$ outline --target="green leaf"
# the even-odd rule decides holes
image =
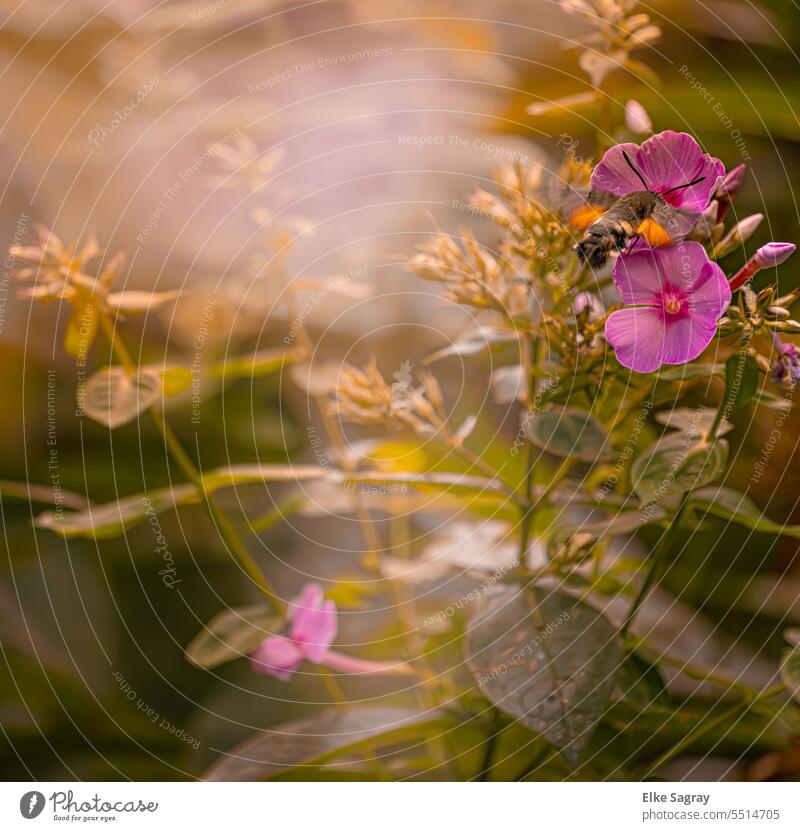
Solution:
[[[686,436],[694,438],[709,437],[716,418],[716,413],[713,409],[685,407],[674,407],[669,410],[664,410],[656,413],[655,420],[671,429],[677,430]],[[715,435],[722,436],[734,428],[731,423],[723,419],[717,427]]]
[[[724,399],[728,409],[739,410],[753,399],[758,390],[760,379],[760,373],[755,359],[751,354],[737,353],[728,358],[725,365],[725,378],[726,386]]]
[[[629,534],[648,524],[663,521],[666,517],[666,511],[657,507],[654,511],[647,513],[640,510],[621,511],[602,519],[589,521],[577,522],[566,521],[559,524],[556,538],[561,539],[566,536],[583,533],[590,534],[599,538],[610,536]]]
[[[782,680],[793,697],[800,703],[800,648],[796,647],[784,650],[780,665],[780,672]]]
[[[640,504],[644,505],[657,502],[669,495],[693,490],[711,482],[724,473],[728,456],[728,442],[724,439],[719,439],[710,444],[704,441],[693,441],[689,434],[672,434],[661,439],[637,457],[631,468],[631,477],[634,490],[640,498]]]
[[[723,372],[723,365],[712,363],[695,362],[686,364],[659,369],[658,379],[668,381],[688,381],[717,376],[722,376]]]
[[[343,486],[349,483],[366,486],[383,485],[408,485],[422,491],[443,492],[455,496],[464,494],[474,498],[476,494],[482,499],[491,500],[494,512],[509,499],[509,488],[499,481],[457,473],[436,473],[422,474],[415,472],[401,473],[355,472],[346,474],[333,469],[324,469],[317,465],[244,464],[218,468],[207,472],[203,476],[204,489],[208,494],[229,487],[278,482],[293,483],[325,479]],[[108,538],[118,536],[145,519],[149,500],[155,513],[198,501],[196,489],[189,485],[181,485],[126,497],[121,500],[71,512],[45,512],[37,517],[35,524],[66,537]]]
[[[52,531],[65,538],[88,537],[96,539],[107,539],[119,536],[127,529],[140,523],[150,514],[157,515],[176,506],[194,503],[198,501],[195,488],[191,485],[181,485],[130,496],[114,502],[93,506],[80,511],[58,512],[60,511],[42,513],[36,518],[35,525]]]
[[[352,756],[367,748],[383,747],[429,736],[453,727],[454,719],[442,710],[428,710],[421,713],[417,710],[389,707],[354,707],[346,709],[330,709],[311,717],[273,726],[268,732],[260,733],[224,754],[204,775],[207,781],[263,781],[300,766],[318,766],[345,754]],[[337,771],[350,766],[363,766],[363,759],[337,762]]]
[[[271,374],[282,368],[284,364],[294,359],[296,352],[290,349],[273,349],[256,352],[250,355],[233,357],[211,364],[207,370],[207,374],[212,377],[228,380],[239,378],[252,378]]]
[[[164,367],[159,370],[162,387],[165,396],[170,397],[176,396],[187,390],[192,386],[193,376],[191,369],[185,367],[174,366],[170,367]]]
[[[63,489],[56,490],[50,486],[33,484],[26,482],[17,482],[6,480],[0,480],[0,496],[20,499],[24,501],[54,504],[73,509],[81,510],[89,506],[89,500],[83,495]]]
[[[689,505],[717,517],[763,533],[775,534],[800,539],[800,526],[783,524],[775,522],[764,516],[758,507],[745,495],[735,490],[725,487],[699,489],[691,494]]]
[[[193,504],[199,501],[196,488],[191,485],[179,485],[129,496],[117,501],[90,507],[80,511],[68,512],[45,512],[36,517],[35,526],[46,528],[66,538],[84,537],[93,538],[110,538],[122,535],[126,530],[142,522],[150,512],[157,514],[182,505]],[[205,492],[210,493],[229,486],[271,482],[292,482],[323,478],[326,474],[320,467],[313,465],[244,465],[214,469],[203,476]]]
[[[78,395],[79,410],[88,417],[112,430],[129,422],[158,401],[161,393],[160,381],[157,373],[145,369],[135,376],[130,376],[121,366],[111,366],[102,369],[92,375]]]
[[[482,608],[471,620],[466,633],[466,656],[468,666],[481,692],[499,709],[545,737],[558,748],[573,767],[577,766],[587,742],[606,708],[622,654],[617,631],[605,617],[586,604],[561,592],[543,591],[511,585],[495,585],[486,595]]]
[[[583,461],[594,461],[608,456],[608,437],[599,422],[587,412],[575,409],[555,409],[525,417],[525,427],[529,440],[537,447],[559,457],[575,457]]]
[[[336,472],[332,470],[327,471],[317,465],[244,464],[218,468],[203,474],[203,480],[205,489],[212,492],[227,487],[252,484],[276,482],[296,482],[313,480],[327,477],[336,478]]]
[[[518,334],[511,329],[489,326],[482,326],[469,331],[458,340],[430,355],[422,362],[427,365],[447,357],[469,355],[473,355],[489,349],[494,345],[518,341]]]
[[[455,495],[460,493],[473,494],[477,493],[483,496],[501,495],[505,500],[510,494],[509,488],[498,479],[491,479],[459,473],[440,472],[442,473],[392,472],[371,472],[349,472],[341,475],[349,483],[367,485],[409,485],[423,491],[439,492],[443,491]]]
[[[190,642],[185,651],[187,659],[198,667],[212,668],[235,659],[247,656],[251,652],[267,637],[276,633],[281,625],[280,619],[274,616],[263,604],[253,606],[228,609],[216,615],[198,635]]]
[[[127,315],[147,314],[153,312],[162,306],[177,299],[181,295],[181,290],[172,290],[161,292],[155,292],[136,290],[127,290],[108,294],[105,300],[110,307]]]
[[[643,710],[654,704],[666,704],[669,698],[666,684],[657,666],[635,652],[630,652],[625,658],[621,665],[617,678],[617,685],[620,692],[631,704]]]

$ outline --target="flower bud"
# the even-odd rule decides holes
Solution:
[[[746,165],[742,163],[737,166],[728,172],[716,192],[715,197],[722,200],[731,200],[740,189],[745,177],[746,171]]]
[[[790,243],[770,242],[758,249],[753,258],[760,269],[772,268],[777,266],[784,262],[796,249],[796,245]]]
[[[766,309],[766,311],[770,316],[781,319],[787,320],[791,317],[791,312],[787,309],[780,306],[771,306]]]
[[[758,249],[754,256],[750,258],[740,271],[730,279],[729,283],[732,291],[741,287],[751,279],[758,271],[780,265],[794,252],[796,245],[789,243],[781,243],[771,242]],[[784,305],[781,298],[777,301],[777,305]],[[718,248],[723,247],[721,242]]]
[[[762,221],[764,217],[762,213],[756,213],[743,219],[730,229],[728,233],[716,246],[714,252],[717,257],[722,257],[738,248],[752,236]]]
[[[638,101],[631,99],[626,103],[625,110],[625,123],[629,130],[634,133],[644,135],[651,134],[653,130],[653,124],[646,110]]]

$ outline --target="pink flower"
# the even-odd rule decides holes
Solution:
[[[661,194],[671,206],[699,214],[704,210],[723,179],[725,171],[721,161],[703,152],[699,144],[688,134],[667,130],[650,137],[640,147],[633,143],[623,143],[609,149],[594,170],[590,182],[590,188],[623,196],[646,189]],[[626,161],[626,154],[636,171]]]
[[[284,681],[288,681],[304,660],[341,672],[356,674],[410,674],[412,670],[408,664],[392,662],[379,662],[360,659],[335,652],[329,648],[337,633],[337,613],[334,601],[323,599],[323,590],[318,584],[310,583],[305,586],[297,600],[292,603],[289,614],[290,624],[288,636],[279,635],[267,637],[250,655],[251,667],[258,672],[274,676]]]
[[[710,342],[716,332],[716,323],[730,303],[731,290],[720,267],[708,258],[702,245],[696,242],[683,241],[671,247],[639,250],[618,259],[612,275],[616,286],[624,302],[633,306],[612,313],[606,323],[606,338],[616,351],[617,358],[622,365],[637,372],[652,372],[663,364],[683,364],[697,357]]]
[[[626,125],[631,132],[644,135],[652,134],[653,124],[646,110],[638,101],[631,99],[626,103],[625,110],[625,119]]]

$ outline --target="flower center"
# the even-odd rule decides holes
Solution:
[[[669,314],[674,315],[680,312],[682,307],[682,301],[677,297],[667,297],[664,301],[664,305],[665,311]]]

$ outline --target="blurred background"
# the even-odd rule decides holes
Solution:
[[[129,345],[143,362],[190,362],[201,336],[206,360],[280,346],[292,323],[286,288],[302,280],[333,281],[339,288],[306,297],[306,323],[321,360],[363,362],[376,353],[388,376],[407,360],[413,367],[463,325],[467,314],[440,301],[402,264],[432,230],[471,227],[483,238],[492,233],[467,209],[466,198],[476,186],[491,188],[491,171],[506,161],[558,163],[566,146],[590,158],[597,113],[559,108],[534,117],[526,108],[589,89],[569,40],[587,29],[553,0],[444,1],[326,0],[291,4],[266,0],[68,0],[0,0],[0,182],[0,239],[5,247],[31,241],[40,222],[66,240],[96,236],[104,250],[125,250],[124,287],[185,291],[178,304],[129,323]],[[256,599],[199,507],[160,515],[181,592],[165,586],[151,526],[138,526],[120,540],[66,540],[31,525],[42,506],[23,489],[0,483],[4,554],[0,568],[0,755],[3,779],[186,779],[197,777],[224,751],[254,732],[302,714],[325,697],[318,677],[298,675],[291,687],[250,672],[242,660],[210,673],[189,666],[182,650],[204,622],[225,606]],[[800,88],[797,83],[800,10],[781,0],[654,1],[641,6],[662,25],[663,39],[638,55],[654,74],[619,79],[618,105],[633,96],[647,108],[657,129],[689,130],[729,168],[745,160],[750,174],[736,212],[767,214],[748,251],[769,240],[800,240],[794,183],[800,173]],[[8,259],[0,283],[0,480],[53,488],[53,429],[59,486],[102,503],[174,481],[162,443],[146,421],[110,431],[75,415],[76,362],[61,352],[64,310],[17,300]],[[796,542],[756,533],[747,538],[712,526],[696,534],[669,575],[669,588],[743,646],[746,661],[778,659],[781,618],[800,622],[800,571]],[[233,463],[313,460],[306,396],[283,377],[241,380],[203,402],[202,426],[193,425],[190,401],[170,412],[176,431],[204,468]],[[352,518],[300,516],[251,536],[250,547],[288,598],[308,579],[352,573],[352,586],[338,583],[344,643],[357,644],[376,628],[370,607],[387,604],[359,588],[360,539]],[[794,413],[780,433],[772,464],[749,493],[775,519],[799,523],[800,467],[793,463],[800,420]],[[747,429],[737,432],[733,486],[744,488],[778,413],[746,411]],[[478,361],[441,363],[436,372],[467,413],[484,399],[485,381]],[[230,508],[257,513],[280,501],[282,490],[260,486],[227,493]],[[372,679],[348,686],[354,698],[385,700],[392,686]],[[100,346],[90,358],[90,370],[109,362]],[[711,549],[710,566],[697,571],[692,560]],[[791,264],[780,272],[789,290],[797,276]]]

